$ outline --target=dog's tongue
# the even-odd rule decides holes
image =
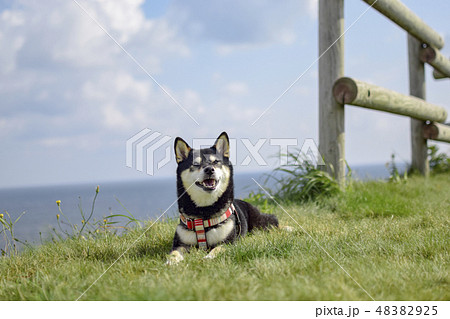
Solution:
[[[215,185],[215,180],[213,179],[205,179],[207,180],[203,180],[205,181],[203,182],[205,186],[210,187],[214,187]]]

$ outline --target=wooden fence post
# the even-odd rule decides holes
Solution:
[[[337,102],[349,105],[353,105],[406,116],[423,121],[427,121],[444,122],[447,118],[447,111],[443,107],[429,103],[422,99],[408,95],[405,95],[388,89],[347,77],[343,77],[336,81],[333,88],[333,94]]]
[[[428,139],[432,139],[438,141],[450,143],[450,125],[448,125],[437,123],[432,123],[425,125],[423,129],[423,134],[424,138]]]
[[[421,50],[420,57],[422,62],[427,63],[434,67],[435,71],[436,70],[447,77],[450,77],[450,59],[446,57],[438,50],[430,46],[427,47],[422,49]]]
[[[332,172],[342,187],[345,182],[345,120],[344,105],[335,101],[332,91],[333,85],[336,80],[344,75],[344,37],[342,36],[344,29],[344,0],[319,0],[319,55],[328,50],[319,60],[319,150],[327,166],[327,171],[331,174]],[[335,44],[334,42],[340,37],[341,37]]]
[[[429,26],[403,3],[399,0],[362,0],[370,5],[386,17],[406,31],[408,34],[412,34],[415,38],[436,48],[441,50],[444,45],[444,41],[440,34],[438,33]]]
[[[420,98],[425,100],[426,96],[425,85],[425,79],[424,64],[420,59],[420,54],[422,47],[422,43],[418,40],[409,34],[408,35],[408,49],[409,69],[409,73],[410,95]],[[426,122],[411,118],[411,154],[412,152],[411,168],[417,170],[425,176],[429,176],[429,171],[428,152],[427,141],[423,136],[423,128]]]

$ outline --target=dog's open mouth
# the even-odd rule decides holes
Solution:
[[[198,181],[197,180],[196,185],[204,189],[205,190],[210,191],[215,190],[218,183],[216,179],[210,178],[208,178],[200,182]]]

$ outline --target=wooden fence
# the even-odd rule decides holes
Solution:
[[[412,152],[411,167],[427,176],[429,172],[427,139],[431,139],[450,143],[450,126],[442,124],[447,118],[447,112],[443,107],[431,104],[425,101],[425,82],[424,63],[430,64],[434,69],[433,75],[435,79],[450,78],[450,60],[442,55],[439,50],[445,45],[441,36],[425,23],[399,0],[363,0],[402,28],[407,32],[408,44],[409,76],[410,96],[405,95],[374,85],[366,83],[344,76],[344,0],[319,0],[319,54],[323,55],[319,60],[319,150],[327,165],[327,170],[343,185],[345,181],[345,104],[353,105],[407,116],[411,118],[411,142]]]

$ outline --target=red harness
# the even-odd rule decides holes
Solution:
[[[235,212],[235,208],[233,204],[231,204],[227,211],[219,217],[214,218],[205,220],[200,218],[196,219],[191,219],[187,218],[182,214],[180,212],[180,218],[182,222],[186,225],[188,229],[196,231],[197,242],[200,248],[206,249],[208,246],[205,229],[206,228],[214,226],[226,220]]]

